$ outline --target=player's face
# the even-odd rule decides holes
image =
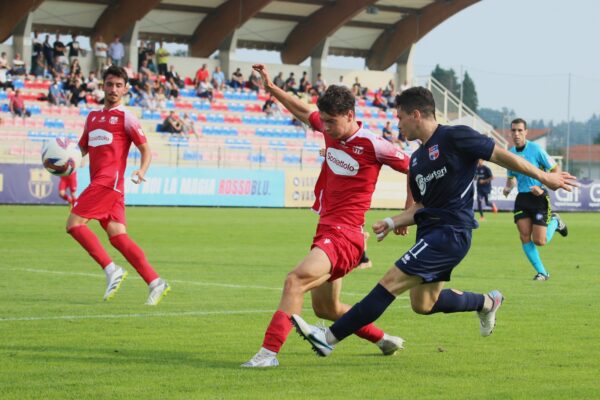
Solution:
[[[351,136],[355,132],[352,132],[352,123],[354,119],[354,111],[348,111],[347,113],[338,115],[332,115],[324,112],[320,112],[320,117],[322,121],[325,133],[335,140],[340,140]]]
[[[417,135],[415,112],[411,113],[407,113],[400,108],[397,108],[398,127],[405,137],[410,141],[418,139]]]
[[[524,124],[522,123],[514,123],[512,124],[511,125],[511,133],[512,139],[516,147],[521,147],[525,145],[525,142],[527,133],[527,129],[526,129]]]
[[[127,92],[126,83],[123,78],[112,75],[108,75],[104,82],[103,88],[105,95],[105,103],[108,105],[114,105],[120,103],[122,96]]]

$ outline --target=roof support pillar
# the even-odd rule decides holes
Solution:
[[[412,44],[406,49],[402,52],[397,61],[397,77],[398,81],[396,86],[398,89],[402,83],[407,82],[411,85],[414,77],[413,64],[413,59],[415,44]]]
[[[26,16],[16,25],[13,31],[13,54],[20,53],[22,60],[26,63],[28,72],[30,70],[31,66],[32,45],[31,32],[33,17],[31,12],[28,12]]]
[[[221,69],[224,73],[227,81],[230,77],[232,72],[231,69],[231,62],[234,57],[237,46],[238,36],[237,30],[235,30],[222,40],[222,41],[219,47],[219,57]]]
[[[327,58],[329,51],[330,38],[327,38],[317,45],[311,54],[311,82],[316,82],[318,73],[322,73],[325,69],[327,65]]]

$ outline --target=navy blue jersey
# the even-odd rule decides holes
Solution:
[[[466,126],[452,126],[438,125],[437,129],[428,141],[420,146],[413,154],[410,161],[410,185],[415,201],[423,204],[424,208],[417,211],[414,218],[419,228],[440,225],[449,225],[473,229],[478,226],[473,213],[474,181],[475,172],[479,159],[489,160],[491,156],[495,145],[493,140]]]
[[[484,165],[481,166],[477,166],[475,174],[475,178],[477,183],[477,192],[480,193],[489,194],[491,191],[491,181],[480,185],[479,180],[482,179],[490,179],[493,175],[490,168]]]

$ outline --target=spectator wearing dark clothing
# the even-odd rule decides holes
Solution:
[[[173,134],[177,134],[181,135],[183,131],[183,123],[175,111],[171,111],[167,117],[163,122],[162,127],[162,132],[167,132]]]
[[[387,121],[385,125],[382,130],[382,137],[386,140],[390,142],[393,142],[393,137],[392,126],[391,121]]]

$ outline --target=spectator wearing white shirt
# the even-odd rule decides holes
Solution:
[[[100,75],[103,71],[107,56],[108,45],[103,41],[102,35],[99,35],[94,45],[94,53],[96,60],[96,72]]]

